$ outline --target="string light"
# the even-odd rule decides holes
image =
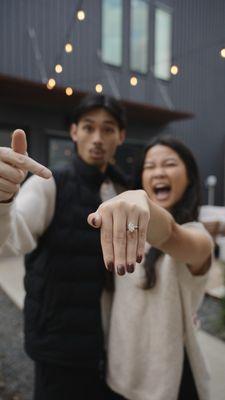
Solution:
[[[71,87],[67,87],[65,90],[67,96],[71,96],[73,93],[73,89]]]
[[[138,80],[137,77],[133,76],[130,78],[130,82],[131,86],[136,86],[138,84]]]
[[[178,66],[174,65],[172,65],[170,69],[171,74],[173,75],[177,75],[179,71]]]
[[[68,53],[71,53],[73,51],[73,47],[71,43],[66,43],[65,47],[65,51]]]
[[[51,90],[52,89],[55,87],[56,83],[55,79],[51,78],[48,80],[47,87],[47,88]]]
[[[80,9],[79,9],[74,16],[78,20],[83,22],[86,18],[86,14],[84,10]],[[175,65],[171,65],[170,70],[171,75],[176,75],[180,72],[178,66],[174,64]],[[52,89],[56,86],[56,81],[52,78],[50,78],[46,85],[48,89]],[[73,50],[73,45],[69,42],[64,45],[64,49],[66,53],[71,53]],[[138,78],[135,76],[131,76],[130,79],[130,85],[134,87],[138,85]],[[58,75],[59,74],[63,71],[63,68],[61,64],[56,64],[55,67],[55,71]],[[102,93],[103,89],[103,87],[99,82],[95,87],[95,91],[98,93]],[[65,89],[65,93],[69,96],[73,95],[73,90],[70,86]],[[220,52],[220,56],[225,59],[225,47],[219,50]],[[195,49],[191,49],[192,52],[200,49],[196,48],[193,48]],[[69,38],[69,34],[67,34],[67,38]],[[178,56],[181,57],[181,55]]]
[[[86,15],[84,11],[82,10],[78,10],[77,14],[77,18],[79,21],[83,21],[85,19]]]
[[[56,74],[57,73],[61,73],[63,69],[62,66],[63,65],[57,64],[55,67]]]
[[[96,92],[98,93],[102,93],[103,89],[103,86],[100,84],[96,84],[95,89]]]
[[[222,50],[221,48],[220,54],[222,58],[225,58],[225,48],[223,48]]]

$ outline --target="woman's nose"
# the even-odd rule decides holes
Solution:
[[[165,169],[162,167],[159,167],[155,168],[153,172],[154,176],[158,176],[156,177],[161,176],[165,176]]]

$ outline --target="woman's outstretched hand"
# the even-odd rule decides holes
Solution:
[[[101,229],[101,242],[104,260],[107,269],[111,271],[115,270],[119,275],[123,275],[127,272],[132,273],[135,267],[136,262],[141,262],[143,257],[148,225],[150,217],[150,208],[148,196],[144,190],[136,190],[125,192],[101,204],[97,211],[88,216],[88,222],[91,226]]]

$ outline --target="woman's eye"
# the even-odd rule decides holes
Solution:
[[[154,165],[148,165],[144,166],[144,169],[149,169],[147,170],[154,169]]]
[[[174,163],[168,163],[164,166],[169,167],[173,167],[177,165]]]

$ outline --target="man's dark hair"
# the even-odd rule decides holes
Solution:
[[[88,95],[84,97],[76,108],[73,115],[73,122],[78,123],[82,116],[86,113],[96,109],[103,108],[112,115],[118,124],[120,129],[124,129],[126,125],[126,120],[125,111],[123,107],[120,102],[113,98],[109,96],[105,95],[98,95],[92,94],[94,95]]]
[[[184,163],[186,168],[189,183],[181,199],[176,203],[171,211],[171,213],[178,224],[182,224],[193,221],[198,219],[198,212],[201,201],[201,194],[200,179],[198,167],[194,157],[189,148],[184,145],[181,141],[169,135],[161,135],[153,138],[149,143],[144,150],[137,173],[136,184],[135,183],[136,188],[142,188],[142,176],[144,164],[147,152],[153,147],[157,145],[163,145],[169,147],[177,153]],[[147,279],[147,283],[145,288],[151,288],[155,286],[156,280],[155,264],[158,259],[163,253],[159,250],[153,247],[152,247],[146,257],[144,266],[145,268]]]

